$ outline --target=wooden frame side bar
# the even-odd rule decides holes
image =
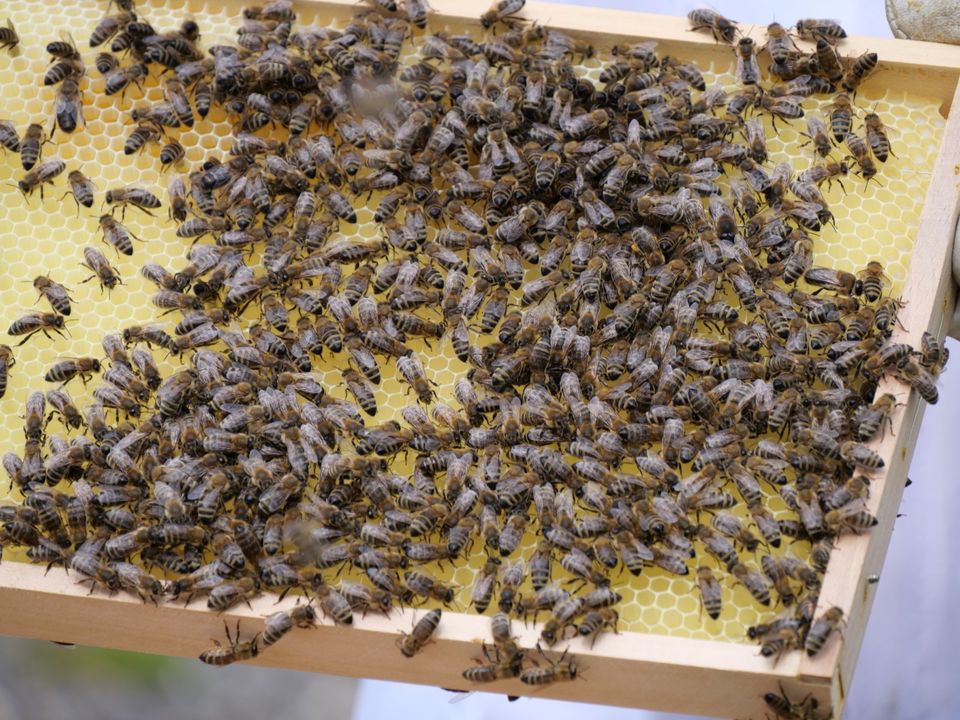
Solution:
[[[871,444],[886,462],[884,470],[871,474],[871,495],[867,507],[878,516],[879,525],[864,535],[845,535],[834,549],[821,592],[818,612],[833,605],[841,607],[848,619],[844,643],[832,643],[815,659],[803,659],[801,675],[819,677],[836,666],[836,702],[841,706],[855,666],[874,593],[873,586],[878,578],[896,518],[925,406],[917,393],[890,376],[880,383],[877,393],[892,393],[905,402],[892,416],[893,430]],[[960,207],[960,113],[955,113],[948,118],[922,211],[903,293],[909,300],[901,310],[900,324],[894,332],[892,342],[919,346],[922,333],[928,330],[942,339],[947,331],[953,311],[955,296],[951,257]],[[959,86],[953,102],[960,101]]]

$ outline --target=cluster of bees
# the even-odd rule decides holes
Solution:
[[[513,677],[534,685],[577,678],[578,662],[566,656],[530,668],[510,632],[510,616],[543,620],[542,645],[617,629],[621,569],[636,577],[650,567],[695,579],[705,613],[716,620],[723,612],[721,581],[739,583],[763,606],[783,605],[784,612],[748,630],[766,657],[799,648],[817,654],[843,618],[838,607],[817,611],[819,587],[836,537],[877,524],[865,506],[870,476],[884,462],[868,443],[886,428],[897,399],[874,394],[881,376],[895,375],[932,403],[947,351],[928,334],[920,350],[890,341],[899,305],[878,262],[854,273],[814,265],[814,234],[833,218],[820,188],[853,171],[869,181],[891,150],[879,117],[867,115],[864,138],[855,133],[853,93],[878,61],[872,53],[846,62],[835,49],[844,32],[830,21],[799,21],[796,33],[816,40],[816,52],[804,55],[775,23],[763,49],[712,10],[691,12],[690,23],[733,45],[740,89],[710,88],[695,65],[659,55],[652,43],[620,45],[595,84],[575,70],[595,49],[572,36],[518,19],[524,0],[500,0],[481,18],[485,37],[426,31],[428,9],[420,2],[370,1],[344,27],[299,26],[285,0],[245,9],[237,44],[200,48],[196,23],[157,33],[127,0],[95,27],[90,46],[112,45],[96,62],[114,93],[162,70],[166,100],[133,108],[129,152],[162,142],[164,163],[184,157],[169,133],[220,104],[234,125],[232,151],[169,181],[167,205],[180,237],[194,240],[182,268],[144,264],[157,308],[178,314],[177,323],[128,327],[103,339],[104,358],[65,358],[45,375],[49,382],[101,379],[83,412],[62,388],[26,400],[23,454],[6,453],[2,464],[25,500],[0,509],[3,546],[24,546],[31,561],[63,565],[96,587],[152,600],[204,598],[219,613],[264,592],[302,592],[310,601],[268,618],[262,635],[206,651],[200,658],[216,666],[250,657],[323,614],[339,624],[402,604],[453,604],[458,589],[438,577],[438,562],[461,566],[479,551],[488,557],[468,595],[477,613],[496,605],[492,645],[463,676],[474,683]],[[802,172],[768,161],[764,117],[787,122],[804,116],[803,100],[812,95],[832,95],[829,118],[805,117],[816,159]],[[419,352],[423,340],[449,347],[470,369],[452,388],[458,408],[439,401]],[[70,306],[66,288],[36,279],[56,312],[22,317],[9,330],[14,336],[59,330]],[[396,420],[379,418],[376,393],[384,364],[392,365],[413,398]],[[427,644],[442,619],[433,608],[398,643],[408,658]],[[338,234],[367,202],[381,235],[359,240]],[[120,188],[107,200],[150,210],[161,202],[145,189]],[[329,395],[314,370],[338,367],[351,402]],[[107,291],[120,281],[103,255],[84,259]],[[68,84],[83,63],[60,47],[54,75]],[[771,695],[767,704],[782,717],[808,716],[808,708]],[[811,542],[809,559],[774,552],[785,538]],[[179,356],[183,365],[166,376],[156,367],[153,351]],[[25,194],[63,171],[62,163],[20,183]],[[48,431],[48,403],[70,437]],[[400,60],[410,36],[417,35],[417,59]],[[764,53],[776,84],[761,85]],[[0,354],[3,379],[14,353]]]

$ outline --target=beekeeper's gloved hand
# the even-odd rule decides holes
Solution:
[[[887,18],[892,32],[896,37],[916,40],[960,44],[960,0],[927,0],[920,2],[916,0],[885,0]],[[956,285],[960,286],[960,231],[955,235],[952,264],[953,274]],[[954,310],[948,334],[956,339],[960,340],[960,302]]]
[[[960,2],[953,0],[885,0],[887,20],[895,37],[916,40],[960,44]]]

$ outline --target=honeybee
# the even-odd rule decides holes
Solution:
[[[489,29],[497,22],[503,22],[508,23],[516,18],[515,17],[524,7],[526,0],[494,0],[494,2],[488,10],[481,15],[480,22],[485,29]]]
[[[235,581],[223,581],[211,589],[207,602],[207,607],[212,610],[223,612],[241,601],[250,606],[249,599],[260,593],[260,583],[256,578],[242,577]]]
[[[849,96],[844,93],[839,93],[834,96],[832,103],[828,104],[830,127],[834,137],[838,143],[843,141],[851,133],[854,111]]]
[[[88,246],[84,248],[84,261],[82,265],[90,270],[94,274],[82,282],[87,282],[95,277],[97,278],[102,288],[106,288],[108,291],[114,288],[122,282],[118,272],[109,262],[101,252],[95,248]]]
[[[805,649],[808,656],[812,657],[819,653],[827,642],[830,636],[837,627],[843,621],[843,611],[837,607],[832,607],[825,611],[821,617],[815,620],[808,633],[805,642]]]
[[[885,162],[891,153],[890,144],[885,127],[879,116],[875,113],[869,113],[863,118],[867,141],[873,153],[874,157],[881,162]]]
[[[133,254],[133,243],[132,241],[135,237],[127,228],[109,214],[103,214],[98,221],[105,241],[112,246],[119,252],[129,256]]]
[[[753,160],[758,163],[764,163],[767,159],[766,134],[761,121],[759,118],[753,118],[745,123],[744,128],[744,133],[750,150],[750,154]]]
[[[0,28],[0,49],[12,50],[19,44],[20,39],[10,18],[7,18],[5,26]]]
[[[72,197],[77,205],[78,213],[81,205],[88,208],[92,207],[96,190],[95,186],[92,181],[79,170],[73,170],[68,175],[68,181],[70,188],[69,193]]]
[[[72,77],[68,77],[61,83],[56,95],[54,112],[55,126],[60,128],[63,132],[72,133],[76,128],[80,119],[82,119],[82,94],[77,80]]]
[[[733,575],[750,593],[759,603],[766,606],[770,606],[770,591],[769,584],[764,575],[757,571],[749,568],[741,563],[737,563],[730,570]]]
[[[404,579],[407,586],[414,594],[422,597],[435,599],[448,604],[452,602],[455,594],[453,587],[444,584],[426,574],[416,571],[404,572]]]
[[[755,85],[759,83],[760,77],[760,70],[756,55],[756,47],[752,38],[748,37],[742,37],[738,42],[736,50],[737,54],[736,75],[738,80],[745,85]]]
[[[807,118],[807,131],[805,135],[809,140],[809,144],[812,144],[818,157],[826,157],[830,154],[832,147],[829,138],[826,125],[821,118],[810,114]]]
[[[132,12],[128,11],[124,11],[119,13],[106,16],[99,21],[92,31],[89,40],[90,47],[97,47],[111,39],[126,26],[136,21],[136,15]]]
[[[916,389],[923,399],[934,405],[938,399],[938,391],[936,385],[936,377],[924,367],[911,359],[899,366],[894,373],[898,379]]]
[[[776,716],[785,720],[811,720],[816,717],[818,702],[814,697],[807,697],[800,703],[792,703],[786,695],[781,685],[780,693],[765,693],[763,697],[765,703]]]
[[[441,609],[434,609],[425,614],[414,626],[410,634],[403,633],[397,643],[402,653],[406,657],[411,658],[422,650],[424,646],[430,642],[441,621],[442,613]]]
[[[502,613],[508,613],[513,609],[516,595],[519,587],[525,578],[526,574],[526,567],[523,559],[519,559],[515,562],[507,565],[503,572],[500,584],[500,596],[498,602],[498,607]]]
[[[141,123],[131,133],[127,138],[124,145],[124,154],[129,155],[139,151],[146,147],[147,143],[152,142],[156,142],[161,136],[160,130],[154,126],[149,124]]]
[[[588,611],[583,617],[577,627],[579,635],[584,638],[591,638],[591,648],[595,643],[597,638],[602,630],[609,628],[615,632],[619,618],[619,614],[611,608],[601,608]]]
[[[33,191],[39,188],[42,198],[43,194],[43,185],[47,183],[52,183],[54,179],[64,171],[66,166],[64,162],[55,158],[43,161],[26,173],[17,185],[20,190],[25,196],[32,194]]]
[[[69,296],[69,292],[65,286],[53,280],[47,275],[41,275],[34,279],[33,284],[42,297],[46,298],[54,311],[62,315],[67,316],[71,315],[71,299]]]
[[[921,337],[921,351],[920,364],[925,368],[935,375],[939,374],[949,357],[949,352],[945,345],[932,333],[925,331]]]
[[[550,663],[547,667],[527,669],[521,672],[520,679],[524,684],[533,685],[546,685],[564,681],[571,681],[576,679],[580,670],[579,666],[574,658],[566,659],[568,651],[564,651],[559,660]]]
[[[20,141],[20,148],[21,162],[24,170],[29,170],[34,167],[41,157],[42,145],[46,142],[44,130],[42,126],[36,123],[32,123],[27,128],[22,139]]]
[[[0,398],[2,398],[6,391],[8,380],[9,371],[16,363],[12,349],[6,345],[0,345]]]
[[[824,519],[825,525],[835,533],[847,531],[857,532],[875,526],[878,522],[877,518],[865,510],[859,504],[855,503],[837,509],[831,510],[825,514]]]
[[[432,387],[433,383],[426,378],[422,364],[417,356],[413,353],[396,358],[397,368],[403,379],[407,382],[417,395],[418,399],[425,404],[429,404],[435,395]]]
[[[823,267],[816,267],[808,270],[804,274],[804,280],[808,283],[815,286],[848,295],[852,295],[857,284],[857,280],[856,276],[850,273]]]
[[[561,637],[564,631],[570,624],[576,616],[580,614],[585,606],[585,601],[583,597],[573,597],[566,595],[561,598],[556,598],[552,608],[551,616],[545,624],[541,632],[541,639],[549,645],[554,645]],[[553,593],[543,593],[548,597],[553,597]]]
[[[113,95],[117,93],[123,93],[131,84],[141,87],[141,83],[148,76],[148,67],[143,63],[135,63],[128,66],[121,66],[110,69],[105,74],[105,79],[104,92],[108,95]],[[160,131],[155,131],[158,136]]]
[[[769,95],[762,97],[759,103],[761,107],[775,117],[787,119],[794,119],[802,117],[804,113],[800,96],[789,95],[774,97]]]
[[[237,662],[253,658],[258,655],[258,640],[260,633],[256,634],[252,640],[240,642],[239,637],[239,619],[236,626],[236,634],[232,637],[228,626],[225,621],[224,626],[229,646],[224,647],[214,639],[215,648],[203,651],[198,658],[206,664],[216,666],[225,666]]]
[[[12,152],[19,153],[20,149],[20,141],[19,136],[15,127],[9,120],[0,120],[0,144],[6,149]]]
[[[148,190],[135,186],[127,186],[127,187],[111,189],[106,192],[105,201],[113,206],[112,211],[120,206],[122,217],[127,206],[131,205],[140,209],[147,213],[153,215],[148,210],[160,208],[161,200]]]
[[[65,323],[63,316],[57,313],[29,313],[14,321],[8,328],[8,334],[14,336],[25,336],[17,345],[22,345],[37,333],[43,333],[46,337],[50,338],[49,330],[62,336]]]
[[[342,625],[351,625],[353,621],[352,609],[349,603],[342,594],[330,585],[322,584],[316,591],[316,595],[320,603],[320,606],[326,616],[334,620],[335,623]]]
[[[884,467],[884,461],[872,448],[854,441],[846,441],[840,445],[840,457],[847,463],[871,469],[878,469]]]
[[[295,627],[305,628],[312,627],[316,620],[316,614],[310,604],[298,605],[289,611],[283,611],[270,615],[266,620],[262,636],[263,647],[268,647],[276,643]]]
[[[845,143],[852,157],[860,168],[860,173],[867,181],[876,175],[877,169],[872,159],[870,147],[866,140],[850,131],[845,138]]]
[[[475,582],[471,592],[473,605],[477,612],[483,614],[488,607],[493,596],[494,589],[500,569],[501,561],[497,558],[491,555],[487,560],[482,571]]]
[[[463,671],[463,678],[471,682],[481,683],[492,682],[499,679],[505,679],[517,677],[520,673],[522,658],[522,653],[512,656],[501,652],[495,647],[495,654],[492,658],[484,645],[483,654],[492,664],[471,667]]]
[[[700,8],[689,12],[687,16],[693,30],[709,30],[717,41],[722,41],[730,44],[734,42],[738,29],[736,22],[728,19],[709,8]]]
[[[833,20],[825,19],[802,19],[797,21],[795,28],[798,34],[802,39],[816,41],[823,40],[834,43],[847,37],[846,32],[839,23]]]
[[[786,29],[785,29],[778,23],[774,22],[767,26],[767,41],[765,48],[773,60],[778,65],[782,65],[787,62],[790,57],[798,53],[797,48]]]
[[[427,18],[430,8],[426,0],[405,0],[404,5],[408,20],[416,27],[421,29],[425,29],[427,24]]]
[[[78,375],[85,385],[91,378],[93,373],[99,372],[101,368],[100,363],[96,358],[81,357],[79,358],[69,358],[59,361],[47,370],[44,379],[48,382],[58,382],[65,384]]]
[[[867,75],[874,71],[878,63],[878,54],[870,52],[865,52],[856,58],[844,75],[841,85],[846,92],[854,93]]]
[[[25,417],[25,456],[5,456],[3,466],[21,489],[67,479],[77,497],[58,536],[49,507],[63,512],[68,501],[29,500],[27,522],[0,530],[0,539],[30,540],[32,558],[70,563],[92,583],[153,596],[133,556],[179,574],[173,591],[210,595],[214,609],[248,599],[264,586],[316,592],[320,602],[268,617],[263,637],[211,651],[226,662],[278,641],[319,607],[337,623],[351,623],[353,612],[426,598],[450,603],[459,589],[441,582],[410,563],[462,558],[479,536],[491,557],[469,594],[483,613],[498,589],[503,612],[550,612],[542,642],[614,630],[618,623],[611,571],[688,573],[689,560],[703,548],[759,600],[801,603],[757,633],[765,657],[803,646],[830,545],[838,534],[869,529],[867,470],[883,462],[863,444],[889,422],[894,396],[870,398],[883,374],[897,375],[933,401],[946,350],[926,337],[920,351],[886,341],[899,310],[879,263],[854,274],[814,265],[814,233],[832,219],[822,186],[863,165],[849,140],[854,112],[849,95],[834,97],[829,122],[808,117],[807,131],[820,162],[795,175],[786,162],[767,168],[766,126],[752,112],[799,119],[807,96],[830,92],[839,62],[831,46],[803,55],[775,22],[768,30],[769,73],[784,82],[763,93],[754,41],[736,42],[741,89],[729,97],[691,64],[659,57],[650,43],[619,47],[597,86],[573,72],[574,57],[592,49],[560,32],[514,22],[521,0],[497,1],[483,17],[496,34],[482,41],[448,32],[424,39],[420,65],[397,67],[410,27],[425,25],[427,7],[377,0],[343,30],[315,27],[292,31],[293,9],[284,1],[246,10],[239,45],[197,54],[195,26],[161,34],[133,15],[105,18],[93,33],[134,56],[123,64],[110,53],[96,59],[108,93],[143,84],[154,61],[168,68],[165,102],[137,108],[128,152],[167,142],[161,126],[190,126],[189,88],[200,117],[218,101],[238,130],[230,154],[169,183],[170,212],[180,237],[201,238],[178,273],[151,262],[142,273],[159,287],[154,304],[180,312],[174,338],[160,325],[134,327],[103,342],[109,365],[86,418],[94,442],[61,439],[47,430],[46,402],[68,429],[85,421],[62,390],[32,399]],[[578,663],[568,657],[540,665],[512,639],[508,618],[493,618],[494,643],[463,677],[478,682],[517,677],[534,686],[578,676]],[[470,367],[455,387],[457,405],[437,404],[417,339],[441,338],[449,326],[455,355]],[[364,423],[377,417],[382,355],[417,396],[398,422]],[[365,215],[343,185],[356,192],[386,189],[374,207],[383,237],[334,238],[338,221],[363,222]],[[737,556],[784,536],[816,542],[810,561],[764,556],[755,569]],[[346,401],[327,394],[313,356],[347,348]],[[723,612],[718,571],[699,567],[695,591],[712,620]],[[689,14],[691,24],[732,45],[739,39],[735,23],[703,9]],[[435,610],[397,643],[408,657],[429,641],[441,618]],[[862,142],[879,162],[890,150],[882,126],[866,114]],[[149,346],[187,355],[191,362],[164,381]],[[362,569],[371,583],[325,586],[320,572],[337,567]],[[852,94],[873,61],[840,63],[840,84]],[[66,45],[51,77],[78,82],[80,62]],[[108,290],[120,281],[101,253],[84,263]],[[550,582],[556,566],[592,588],[575,596]],[[824,21],[800,21],[801,31],[828,42],[841,35]],[[70,174],[74,200],[91,208],[95,189]],[[154,210],[160,200],[130,201],[124,187],[107,202]],[[832,161],[830,135],[847,142],[853,160]],[[808,714],[806,705],[777,696],[786,718]],[[15,129],[0,124],[0,143],[23,151]],[[763,495],[772,488],[787,507],[774,518]],[[536,551],[516,559],[529,529],[540,535]],[[172,140],[160,151],[162,163],[182,157],[184,148]],[[30,169],[25,194],[56,177]],[[230,325],[247,307],[263,311],[254,324]],[[89,543],[68,560],[57,542]],[[727,198],[723,164],[738,167]],[[338,141],[311,131],[330,122]],[[750,516],[727,512],[740,498]],[[534,589],[520,597],[528,567]],[[0,347],[0,371],[14,359]],[[540,267],[526,280],[523,261]],[[434,227],[446,217],[461,229]],[[692,516],[709,510],[705,526]]]

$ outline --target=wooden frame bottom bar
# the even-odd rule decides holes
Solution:
[[[514,679],[480,686],[467,683],[460,674],[482,656],[480,643],[489,639],[489,617],[445,612],[434,642],[413,659],[404,658],[395,646],[397,638],[425,611],[408,609],[385,616],[371,615],[355,619],[355,627],[340,627],[321,620],[316,629],[294,631],[257,657],[251,664],[340,675],[436,685],[459,690],[472,690],[722,717],[764,717],[763,693],[777,690],[780,682],[791,698],[813,694],[824,708],[830,706],[831,678],[813,677],[797,680],[800,662],[799,653],[785,654],[777,664],[759,656],[757,646],[632,633],[602,636],[593,648],[579,639],[556,645],[557,652],[568,647],[582,669],[583,679],[541,687],[526,686]],[[223,621],[233,627],[239,619],[243,640],[262,630],[264,616],[296,604],[290,597],[278,605],[270,593],[220,615],[208,611],[200,598],[188,606],[170,602],[158,607],[122,594],[109,597],[98,590],[93,593],[58,567],[46,574],[43,567],[8,561],[0,566],[0,634],[148,653],[195,658],[216,639],[225,643]],[[523,647],[535,648],[540,628],[517,621],[513,627]]]

